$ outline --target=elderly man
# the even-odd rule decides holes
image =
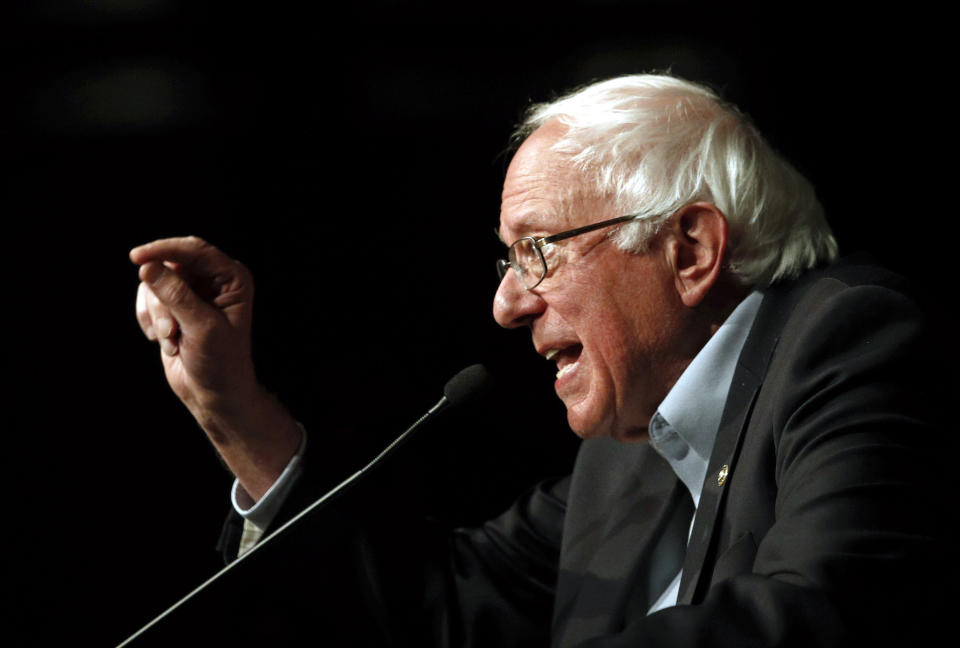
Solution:
[[[565,404],[571,429],[585,439],[571,477],[539,486],[503,515],[478,529],[456,531],[448,543],[423,542],[422,581],[393,578],[358,561],[356,581],[377,595],[364,597],[371,607],[404,606],[398,599],[423,600],[427,626],[404,622],[403,614],[370,612],[394,638],[426,629],[437,644],[593,646],[819,646],[898,641],[934,622],[936,558],[940,551],[937,471],[930,468],[943,443],[928,401],[919,313],[896,277],[866,264],[836,260],[836,245],[810,185],[769,147],[742,115],[701,86],[667,76],[641,75],[607,80],[530,111],[504,182],[499,233],[507,248],[493,316],[504,327],[529,327],[537,353],[557,363],[556,392]],[[225,543],[235,556],[278,520],[277,511],[309,482],[311,461],[304,434],[282,405],[256,385],[249,349],[252,283],[244,267],[198,239],[161,240],[132,250],[130,259],[141,265],[137,317],[148,338],[159,340],[166,376],[237,478],[232,496],[245,530]],[[365,532],[362,516],[329,534],[364,538],[364,556],[389,555],[390,537]],[[414,524],[403,535],[421,534]]]

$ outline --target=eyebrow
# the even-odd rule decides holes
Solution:
[[[547,233],[536,235],[528,232],[542,231],[545,230],[549,232],[548,222],[553,218],[551,215],[534,210],[525,215],[517,227],[521,235],[517,239],[529,237],[540,238],[551,236]],[[499,226],[494,230],[497,237],[504,245],[510,246],[513,241],[508,242],[500,235]]]

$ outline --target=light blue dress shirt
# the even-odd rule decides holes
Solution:
[[[754,292],[744,299],[712,336],[687,367],[654,414],[648,428],[652,447],[667,461],[678,478],[688,489],[694,504],[694,519],[699,501],[708,466],[737,362],[762,300],[762,293]],[[677,570],[675,576],[665,590],[649,609],[650,613],[676,604],[682,573],[682,564],[670,567]],[[688,539],[694,523],[691,518],[688,529]]]

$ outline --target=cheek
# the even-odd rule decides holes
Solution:
[[[641,333],[635,325],[620,312],[609,308],[584,314],[581,339],[584,349],[584,354],[589,364],[591,379],[590,391],[594,400],[602,401],[609,406],[622,401],[636,379],[636,375],[645,373],[643,359],[646,355],[643,346]]]
[[[668,373],[671,346],[675,343],[679,324],[676,320],[676,294],[671,297],[669,281],[651,268],[632,259],[617,272],[596,272],[582,279],[557,310],[575,330],[584,347],[584,357],[589,368],[577,397],[566,399],[571,424],[580,423],[579,433],[584,436],[609,435],[626,438],[638,431],[644,431],[654,410],[666,393],[663,377]]]
[[[622,409],[628,404],[658,397],[653,392],[657,377],[663,373],[675,341],[672,332],[678,324],[673,321],[672,309],[661,307],[662,301],[657,301],[669,296],[642,294],[630,303],[617,302],[616,307],[594,315],[595,333],[591,333],[591,352],[596,355],[595,360],[598,386],[611,392],[607,398],[616,402],[617,409]]]

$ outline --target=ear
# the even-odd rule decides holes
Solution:
[[[703,202],[686,205],[671,218],[669,226],[670,238],[665,249],[674,272],[675,285],[682,302],[689,307],[695,307],[703,301],[720,277],[728,239],[728,226],[726,218],[715,204]]]

